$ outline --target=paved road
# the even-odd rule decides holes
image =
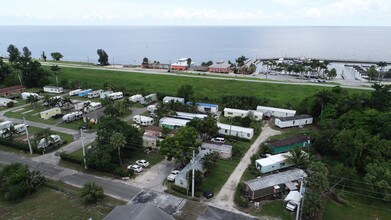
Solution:
[[[37,169],[43,173],[47,178],[58,181],[61,181],[76,187],[80,187],[86,182],[96,182],[97,184],[102,186],[106,195],[122,200],[127,201],[131,200],[135,195],[141,191],[141,189],[130,185],[120,180],[115,180],[106,178],[98,177],[91,175],[60,167],[45,163],[36,162],[29,158],[25,158],[13,153],[11,153],[0,151],[0,163],[10,164],[11,163],[19,163],[26,164],[32,169]]]
[[[279,134],[280,132],[276,130],[271,129],[268,123],[262,128],[261,133],[251,146],[239,163],[224,185],[219,193],[210,203],[221,208],[233,211],[235,210],[235,205],[233,200],[236,188],[244,172],[251,163],[251,157],[256,151],[257,153],[258,148],[262,142],[266,141],[270,137]]]

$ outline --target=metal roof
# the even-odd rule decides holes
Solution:
[[[213,104],[205,103],[196,102],[195,105],[199,106],[212,107],[216,107],[217,109],[218,105],[217,104]],[[188,106],[189,105],[193,104],[193,102],[187,102]]]
[[[104,219],[105,220],[147,220],[151,219],[168,220],[174,220],[174,218],[152,203],[139,203],[135,204],[118,206],[107,215]]]
[[[246,133],[253,133],[254,131],[254,129],[253,128],[249,128],[237,126],[226,124],[221,123],[217,123],[217,126],[221,129],[225,129],[235,131],[240,131]]]
[[[181,126],[185,126],[189,121],[190,120],[178,119],[179,118],[164,117],[159,120],[159,122],[161,125],[164,124],[174,125]]]
[[[255,179],[244,182],[250,189],[250,190],[254,191],[258,190],[263,189],[277,185],[286,183],[299,180],[300,179],[304,177],[307,177],[307,175],[303,170],[299,169],[292,169],[286,171],[275,174],[270,175]]]
[[[310,118],[312,119],[313,117],[309,115],[303,114],[305,115],[299,115],[284,117],[279,117],[278,119],[281,121],[290,121],[302,119],[310,119]]]
[[[279,112],[289,113],[296,114],[296,110],[285,109],[270,107],[262,106],[258,106],[257,109],[257,111],[262,111],[264,113],[268,111],[272,111]]]
[[[194,169],[196,170],[200,170],[201,172],[203,168],[202,159],[203,159],[205,155],[209,153],[209,150],[202,150],[195,156],[195,160]],[[190,162],[178,173],[177,177],[180,178],[186,178],[186,176],[187,172],[193,168],[193,164]]]
[[[53,86],[44,86],[44,88],[58,89],[63,89],[63,87]]]
[[[208,67],[211,68],[222,68],[227,69],[225,68],[230,68],[231,65],[227,63],[223,62],[225,63],[217,63],[213,64],[210,66]]]

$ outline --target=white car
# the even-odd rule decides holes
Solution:
[[[215,137],[217,138],[212,138],[211,140],[212,142],[221,143],[225,143],[225,138],[219,137]]]
[[[141,159],[143,160],[137,160],[135,164],[143,167],[148,167],[149,166],[149,162],[148,161]]]
[[[167,180],[172,182],[175,181],[176,176],[177,176],[180,171],[176,170],[174,170],[168,175]]]
[[[139,173],[143,171],[141,170],[143,170],[141,166],[134,164],[136,165],[130,165],[126,168],[131,169],[132,169],[136,172]]]

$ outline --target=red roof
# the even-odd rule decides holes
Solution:
[[[25,89],[25,87],[20,85],[16,86],[8,87],[0,89],[0,93],[5,93],[14,91],[18,91],[22,89]]]

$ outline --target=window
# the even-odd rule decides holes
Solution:
[[[295,125],[295,121],[293,121],[293,125]]]
[[[250,134],[248,132],[247,137],[250,137]]]
[[[225,133],[228,133],[228,131],[229,130],[225,129]]]

